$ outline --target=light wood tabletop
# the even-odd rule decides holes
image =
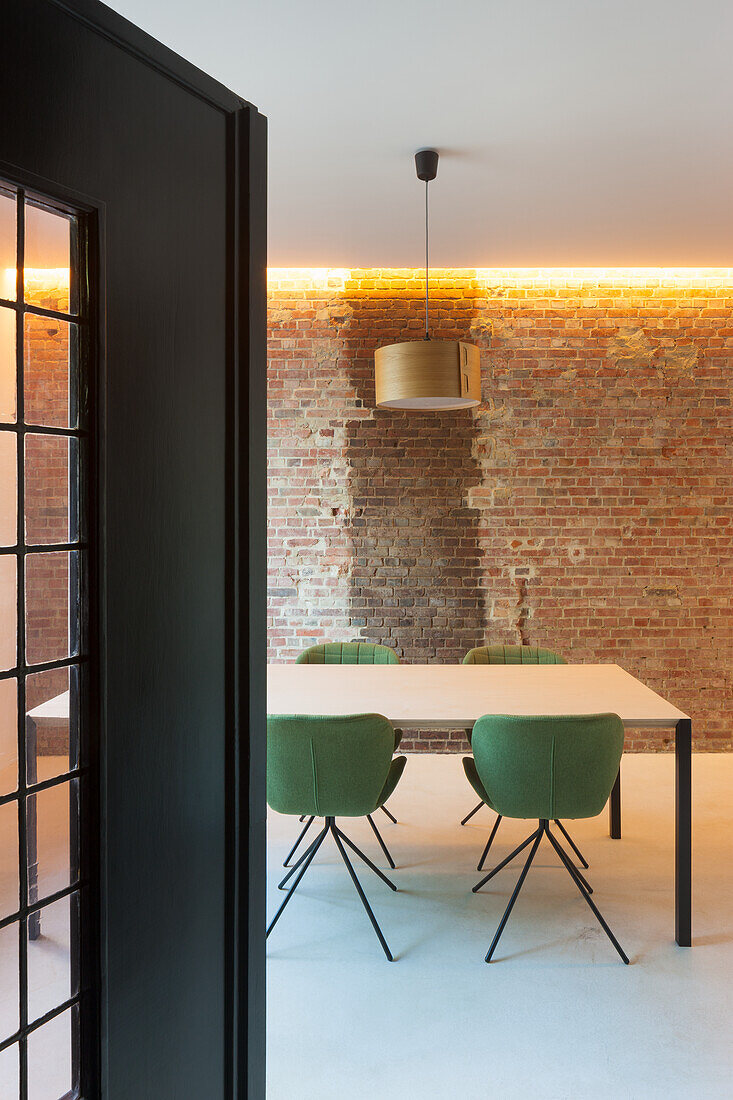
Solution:
[[[611,712],[618,714],[627,727],[673,727],[688,716],[616,664],[563,665],[416,665],[272,665],[268,669],[268,712],[283,714],[334,714],[380,712],[399,728],[470,728],[482,714],[577,714]]]

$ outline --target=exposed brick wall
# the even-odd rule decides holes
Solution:
[[[437,272],[430,278],[434,337],[468,337],[482,348],[483,403],[475,412],[418,415],[374,410],[373,357],[375,346],[421,335],[423,283],[419,270],[328,272],[271,271],[269,391],[270,552],[269,657],[290,662],[304,646],[324,640],[367,639],[393,645],[407,662],[457,662],[469,647],[486,642],[542,644],[556,649],[573,662],[616,661],[694,716],[696,748],[733,748],[730,690],[733,646],[731,611],[731,368],[733,364],[733,272],[569,273],[478,271]],[[464,736],[423,733],[406,745],[436,749],[461,748]],[[668,737],[642,730],[627,742],[630,749],[666,748]]]
[[[69,335],[67,323],[50,318],[27,315],[25,330],[25,413],[27,421],[54,426],[68,426],[69,384]],[[69,541],[69,443],[65,438],[32,434],[26,438],[26,539],[39,544]],[[36,663],[68,655],[68,628],[69,554],[38,554],[29,559],[26,575],[27,597],[26,643],[29,659]],[[66,689],[68,678],[67,670],[56,670],[32,679],[28,685],[28,709]],[[68,292],[65,287],[46,286],[33,288],[33,300],[47,308],[68,310]]]
[[[68,426],[69,384],[69,331],[66,322],[27,314],[25,322],[25,415],[27,421],[52,426]],[[26,465],[25,504],[27,541],[40,544],[69,541],[69,442],[66,438],[35,434],[26,436]],[[27,598],[26,642],[29,659],[35,662],[55,659],[68,654],[68,577],[69,555],[57,553],[29,556],[26,576]],[[62,668],[31,676],[27,681],[27,704],[29,710],[68,688],[68,671]],[[27,297],[43,307],[64,311],[68,309],[68,287],[31,276]],[[39,729],[39,752],[53,751],[45,742],[56,727],[45,721]],[[56,730],[55,745],[61,744]]]
[[[27,542],[37,544],[69,542],[69,440],[39,432],[25,436],[25,522]],[[25,319],[24,396],[26,422],[56,426],[68,425],[69,383],[69,329],[65,323],[51,318],[27,315]],[[69,554],[42,554],[26,558],[26,645],[29,662],[38,663],[68,655]],[[50,309],[68,310],[68,271],[26,271],[26,299]],[[68,689],[69,673],[63,668],[30,675],[26,681],[26,700],[28,711]],[[9,699],[2,699],[6,710],[0,736],[0,768],[6,772],[0,782],[15,782],[17,730]],[[37,750],[39,755],[68,753],[68,722],[44,720],[37,724]],[[3,578],[3,606],[14,610],[16,599],[14,575]],[[15,374],[12,360],[2,364],[4,370],[13,372],[3,391],[15,394]],[[4,630],[14,630],[14,622],[4,622]],[[10,469],[3,468],[2,477],[10,478]]]

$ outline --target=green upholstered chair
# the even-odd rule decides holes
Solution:
[[[463,664],[566,664],[565,659],[551,650],[540,647],[521,645],[492,645],[470,649],[463,659]]]
[[[487,963],[492,957],[543,836],[548,839],[585,900],[625,963],[629,960],[591,898],[591,887],[574,865],[550,829],[550,822],[558,818],[577,819],[597,816],[606,804],[618,771],[624,743],[624,731],[621,719],[615,714],[604,713],[575,716],[527,716],[485,715],[475,723],[472,734],[473,757],[464,757],[464,767],[469,782],[482,800],[502,816],[539,820],[538,828],[473,888],[475,893],[531,843],[530,852],[486,956]]]
[[[387,646],[379,644],[363,642],[328,642],[307,648],[296,659],[296,663],[303,664],[399,664],[399,657],[395,651]]]
[[[522,645],[492,645],[470,649],[463,659],[463,664],[567,664],[563,657],[548,648]],[[482,870],[501,821],[501,814],[496,819],[476,869]],[[588,863],[561,822],[558,819],[555,823],[566,838],[582,866],[587,869]],[[484,803],[480,802],[461,820],[461,825],[465,825],[481,808]],[[472,731],[466,730],[467,734],[470,742]]]
[[[298,664],[379,664],[394,665],[400,663],[398,654],[388,646],[364,642],[327,642],[307,648],[295,659]],[[314,821],[314,816],[301,816],[300,821],[305,824],[282,865],[286,868]],[[371,815],[368,816],[369,823],[390,866],[394,869],[395,865],[391,855]],[[396,819],[387,806],[380,806],[381,811],[396,825]],[[401,740],[401,730],[395,730],[395,752]]]
[[[268,937],[328,834],[332,836],[388,959],[392,962],[392,956],[345,849],[345,844],[394,891],[395,886],[336,824],[336,818],[368,816],[385,803],[401,777],[406,761],[404,756],[393,759],[394,729],[386,718],[377,713],[341,716],[269,716],[267,727],[267,801],[271,808],[280,813],[325,818],[324,828],[279,884],[283,890],[292,876],[297,876],[267,930]]]

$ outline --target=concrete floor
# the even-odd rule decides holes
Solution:
[[[674,758],[670,755],[629,755],[623,762],[623,840],[609,840],[606,814],[570,827],[589,861],[596,901],[632,960],[625,968],[550,848],[542,846],[491,965],[482,960],[519,871],[508,867],[478,896],[470,892],[480,875],[474,870],[494,816],[485,808],[463,829],[457,823],[475,802],[457,756],[413,754],[390,805],[400,820],[395,827],[380,813],[379,826],[399,868],[390,874],[400,889],[394,894],[367,870],[358,872],[397,961],[387,963],[333,844],[327,840],[268,942],[268,1095],[271,1100],[413,1099],[524,1100],[727,1098],[733,1097],[733,865],[733,755],[697,755],[694,761],[694,948],[680,950],[673,941]],[[298,829],[297,820],[270,814],[268,916],[284,896],[276,889],[281,863]],[[525,822],[502,822],[493,850],[497,863],[530,831]],[[386,868],[366,821],[339,822],[380,867]]]

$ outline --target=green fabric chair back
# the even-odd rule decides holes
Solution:
[[[624,729],[621,719],[615,714],[605,713],[576,716],[525,716],[485,715],[474,724],[471,742],[476,769],[492,806],[501,815],[514,818],[567,819],[593,817],[603,811],[618,772],[624,741]]]
[[[340,716],[270,715],[267,721],[267,802],[273,810],[286,814],[325,816],[363,816],[372,812],[378,807],[391,767],[395,741],[394,729],[386,718],[377,713]]]
[[[463,659],[463,664],[566,664],[565,659],[551,650],[539,647],[519,645],[490,645],[471,649]]]
[[[296,663],[329,664],[399,664],[399,658],[396,652],[388,646],[363,642],[329,642],[308,648],[297,657]]]

